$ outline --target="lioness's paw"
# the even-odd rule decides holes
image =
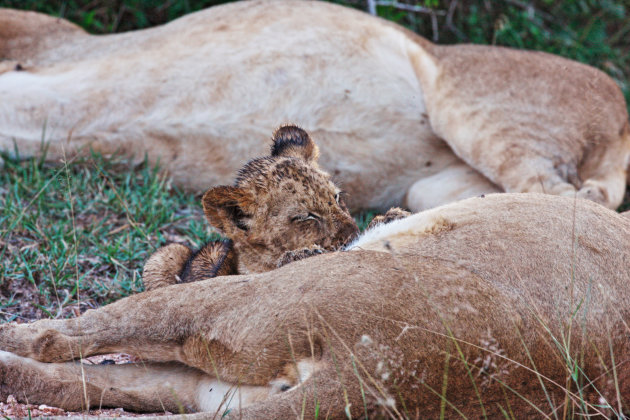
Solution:
[[[383,215],[378,215],[372,220],[368,226],[368,230],[378,225],[382,224],[386,224],[396,220],[405,218],[411,215],[411,213],[400,208],[396,207],[390,209]]]
[[[605,206],[609,206],[609,199],[607,190],[604,186],[599,183],[595,181],[587,180],[583,185],[577,193],[578,197],[590,200]]]
[[[324,249],[316,245],[298,250],[289,251],[285,252],[283,256],[279,258],[277,263],[277,267],[281,267],[289,263],[307,258],[316,255],[322,254],[326,252]]]

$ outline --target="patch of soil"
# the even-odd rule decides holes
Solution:
[[[25,282],[4,278],[0,283],[0,296],[5,303],[5,307],[0,312],[0,323],[11,321],[21,323],[48,318],[52,316],[57,319],[63,319],[78,316],[89,309],[94,309],[99,307],[98,302],[91,298],[86,298],[77,303],[64,305],[61,310],[51,314],[44,309],[49,303],[45,297],[40,293],[36,286],[29,282]]]
[[[66,411],[62,409],[45,405],[23,404],[18,402],[14,396],[10,395],[5,402],[0,402],[0,416],[12,419],[19,418],[40,417],[59,416],[70,417],[68,416],[95,417],[153,417],[172,414],[168,412],[160,413],[140,414],[126,411],[121,408],[111,409],[105,409],[91,410],[79,412],[74,412]]]

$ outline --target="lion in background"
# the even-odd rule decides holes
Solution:
[[[0,19],[0,149],[11,151],[15,141],[22,155],[39,154],[44,126],[50,161],[91,148],[106,154],[121,153],[158,160],[178,184],[200,192],[209,185],[226,185],[245,162],[266,152],[265,136],[281,121],[294,121],[319,140],[322,166],[349,195],[349,209],[371,208],[383,210],[400,204],[415,211],[490,192],[538,192],[587,198],[613,209],[623,200],[630,147],[627,109],[622,93],[610,77],[591,67],[550,54],[479,45],[438,46],[396,25],[358,11],[325,2],[253,0],[228,4],[194,13],[157,28],[93,37],[67,21],[35,13],[1,9]]]

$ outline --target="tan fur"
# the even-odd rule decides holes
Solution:
[[[212,188],[205,193],[202,200],[204,212],[210,224],[222,232],[230,241],[219,241],[207,244],[194,254],[185,245],[173,244],[160,248],[148,260],[142,273],[146,291],[171,284],[196,281],[222,275],[253,273],[267,271],[296,260],[327,251],[339,249],[358,234],[359,230],[340,196],[340,191],[330,179],[330,175],[319,168],[317,162],[319,152],[316,144],[305,131],[294,125],[284,125],[274,132],[270,156],[254,159],[241,168],[234,186],[221,186]]]
[[[120,152],[158,160],[179,184],[201,191],[209,185],[228,184],[234,172],[252,157],[261,155],[266,146],[261,139],[281,121],[294,121],[319,139],[322,166],[349,192],[349,207],[386,209],[397,204],[417,210],[488,192],[539,192],[586,197],[613,209],[622,201],[630,144],[625,103],[620,90],[608,76],[593,68],[549,54],[475,45],[437,46],[398,26],[357,11],[324,2],[254,0],[210,8],[156,28],[113,35],[91,36],[65,21],[28,12],[0,9],[0,60],[6,60],[0,78],[0,148],[12,151],[14,139],[23,155],[38,154],[45,125],[45,139],[49,141],[48,158],[54,161],[89,146],[103,153]],[[20,62],[24,70],[12,71]]]
[[[613,417],[630,404],[629,272],[626,268],[630,243],[630,220],[589,201],[536,194],[500,194],[466,200],[379,226],[357,241],[351,252],[330,253],[300,261],[270,272],[175,285],[135,295],[68,320],[43,320],[28,324],[0,325],[0,399],[12,394],[21,400],[78,409],[88,405],[121,406],[138,410],[156,410],[159,404],[172,411],[179,400],[184,411],[223,410],[207,394],[231,385],[242,388],[242,403],[232,406],[228,418],[244,419],[313,417],[317,406],[324,418],[363,417],[367,408],[368,414],[428,418],[482,417],[496,418],[507,412],[519,418],[554,416],[578,417],[581,410]],[[129,352],[146,360],[143,365],[85,366],[83,374],[70,359],[115,351]],[[580,390],[571,378],[577,372]]]

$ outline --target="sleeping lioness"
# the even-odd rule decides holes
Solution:
[[[378,227],[359,238],[351,250],[315,256],[263,273],[219,277],[190,284],[176,284],[139,293],[71,319],[42,320],[27,324],[0,324],[0,402],[13,394],[17,400],[78,410],[87,407],[120,407],[135,411],[205,412],[185,418],[273,419],[320,418],[528,418],[581,417],[622,418],[630,409],[630,273],[627,268],[630,245],[630,220],[589,201],[538,194],[497,194],[457,202]],[[87,365],[71,361],[80,357],[121,351],[142,358],[144,362],[119,365]]]
[[[16,142],[22,156],[39,153],[42,137],[49,142],[47,158],[53,161],[89,147],[104,153],[124,153],[160,162],[178,184],[200,192],[209,185],[230,184],[234,172],[247,161],[266,152],[264,139],[280,120],[297,122],[319,141],[322,168],[335,176],[347,192],[350,209],[369,208],[384,210],[400,204],[414,211],[489,192],[532,192],[585,197],[614,209],[623,199],[630,146],[628,116],[623,95],[612,79],[594,68],[550,54],[479,45],[437,46],[401,27],[373,16],[326,2],[259,0],[233,3],[194,13],[159,27],[113,35],[93,36],[65,20],[34,13],[0,9],[0,78],[0,149],[12,151]]]
[[[319,153],[317,146],[307,133],[299,127],[288,125],[279,128],[274,134],[270,155],[252,160],[239,171],[234,186],[220,186],[207,190],[202,199],[204,212],[210,224],[219,230],[229,239],[211,242],[195,252],[183,244],[171,244],[158,249],[149,259],[144,267],[143,280],[147,290],[170,284],[195,281],[220,275],[253,273],[267,271],[295,260],[326,251],[337,249],[352,239],[358,232],[358,227],[344,204],[340,189],[330,180],[330,175],[320,169],[317,162]]]

